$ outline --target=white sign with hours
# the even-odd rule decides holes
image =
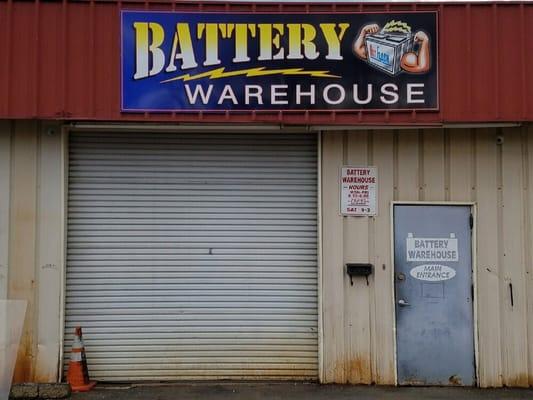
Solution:
[[[341,214],[345,215],[360,216],[372,216],[377,214],[377,204],[378,176],[377,167],[368,166],[366,167],[346,166],[341,168]]]

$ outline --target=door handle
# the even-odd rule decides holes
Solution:
[[[410,304],[406,301],[404,299],[400,299],[399,301],[398,299],[398,305],[404,307],[406,306],[410,306]]]

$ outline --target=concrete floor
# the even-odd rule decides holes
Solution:
[[[524,399],[533,400],[533,389],[484,389],[462,388],[427,388],[341,385],[320,385],[311,383],[181,383],[170,385],[99,385],[92,391],[88,393],[76,393],[72,395],[72,400],[246,400],[343,400],[347,399],[368,400],[434,400],[447,399],[489,400]]]

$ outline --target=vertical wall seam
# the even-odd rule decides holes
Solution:
[[[470,145],[471,163],[470,179],[471,201],[477,201],[477,189],[478,185],[477,168],[477,146],[476,133],[474,129],[468,129],[468,133],[470,137]]]
[[[6,100],[7,102],[6,107],[7,115],[11,115],[11,108],[13,102],[12,95],[12,79],[10,79],[12,67],[11,64],[13,61],[13,50],[14,44],[12,39],[13,35],[13,25],[12,21],[14,20],[13,13],[13,0],[8,0],[7,5],[7,36],[6,40],[7,46],[6,69]]]
[[[95,97],[96,88],[95,90],[97,62],[95,57],[96,51],[96,41],[95,34],[96,30],[95,7],[95,2],[91,0],[89,5],[90,9],[89,14],[90,12],[90,30],[89,34],[90,42],[89,48],[90,54],[90,59],[92,60],[92,64],[90,77],[89,98],[91,114],[96,117],[96,95]]]
[[[342,295],[343,304],[342,305],[343,309],[342,314],[343,318],[342,323],[343,334],[342,341],[344,353],[346,355],[347,349],[351,352],[351,340],[349,336],[347,339],[346,330],[346,294],[344,291],[345,286],[344,279],[344,265],[342,265],[343,278],[342,287],[343,292]],[[348,155],[348,138],[349,132],[343,130],[342,135],[342,165],[347,165]],[[347,226],[346,222],[347,218],[346,216],[341,216],[342,222],[342,233],[343,237],[341,238],[342,256],[343,264],[345,259],[345,239],[347,236]],[[348,383],[349,379],[348,367],[347,362],[348,362],[347,357],[343,357],[340,361],[343,367],[341,373],[340,382],[344,383]],[[340,173],[338,170],[337,175]]]
[[[494,52],[494,59],[497,61],[493,63],[493,75],[496,79],[495,80],[495,91],[493,99],[496,105],[496,112],[495,119],[498,120],[500,116],[500,89],[501,79],[498,79],[499,77],[501,57],[500,54],[500,28],[498,22],[498,6],[495,2],[492,5],[492,27],[491,31],[493,34],[492,41],[490,41],[496,45],[492,47]]]
[[[11,253],[12,236],[11,229],[12,225],[13,183],[13,167],[14,159],[13,155],[14,145],[14,121],[10,120],[8,124],[9,135],[10,139],[9,144],[9,152],[10,156],[9,165],[9,171],[8,175],[9,179],[8,188],[9,192],[8,197],[9,202],[7,212],[8,212],[7,217],[7,254],[6,261],[7,259],[6,278],[6,298],[10,300],[10,271],[12,271],[11,263],[12,251]]]
[[[11,155],[10,142],[11,144],[10,129],[10,122],[8,121],[3,123],[0,122],[0,134],[4,139],[1,144],[5,148],[0,149],[5,158],[1,161],[5,161],[4,170],[2,171],[4,175],[0,179],[2,180],[0,183],[3,197],[2,198],[3,204],[0,204],[0,211],[2,214],[0,220],[0,233],[3,232],[0,236],[0,251],[4,252],[0,256],[0,300],[7,299],[9,273],[8,268],[8,255],[9,247],[8,243],[9,237],[9,224],[10,202],[9,198],[11,177],[10,176],[11,170],[10,165]]]
[[[69,176],[69,129],[64,125],[60,127],[61,137],[61,185],[62,189],[61,198],[62,202],[61,207],[62,224],[61,241],[62,247],[61,251],[61,286],[59,296],[60,315],[59,316],[60,323],[59,330],[59,356],[57,374],[57,381],[61,383],[63,376],[64,353],[63,349],[64,345],[65,319],[66,276],[67,260],[68,221],[68,196],[69,184],[68,180]]]
[[[34,152],[35,162],[35,180],[36,186],[35,190],[34,207],[35,210],[33,251],[34,253],[34,263],[33,296],[34,311],[33,320],[32,345],[32,354],[31,379],[35,382],[36,374],[36,363],[38,354],[39,326],[39,281],[40,283],[39,274],[39,257],[40,253],[39,248],[40,233],[39,235],[40,213],[40,201],[41,179],[40,169],[42,140],[41,135],[41,122],[35,122],[31,124],[36,139],[36,143]]]
[[[527,320],[528,302],[528,265],[531,255],[531,250],[529,245],[531,236],[529,201],[529,172],[528,168],[529,164],[528,137],[528,130],[527,126],[521,126],[520,130],[522,157],[522,219],[523,233],[522,237],[523,241],[522,245],[523,255],[523,264],[524,280],[522,288],[524,291],[525,306],[524,315],[526,332],[525,341],[526,354],[529,355],[529,325]],[[526,355],[526,375],[528,376],[527,380],[529,380],[529,362],[527,361],[528,357]]]
[[[479,203],[477,203],[477,190],[478,186],[477,177],[477,167],[478,163],[477,156],[477,131],[473,129],[468,129],[470,149],[470,178],[469,183],[470,197],[472,201],[476,202],[474,209],[476,213],[473,239],[473,247],[476,255],[475,264],[475,286],[473,304],[475,305],[474,314],[476,316],[475,331],[476,359],[476,387],[486,387],[486,373],[482,374],[486,369],[482,363],[484,360],[481,356],[481,349],[482,343],[481,338],[482,324],[481,326],[480,292],[481,270],[479,260],[479,250],[478,246],[479,238],[479,222],[480,212]]]
[[[533,354],[533,330],[532,332],[533,324],[528,323],[527,318],[527,313],[530,308],[530,304],[533,304],[533,290],[533,276],[527,276],[533,272],[532,260],[533,254],[530,245],[533,239],[532,223],[531,219],[532,215],[531,211],[529,207],[531,203],[532,198],[530,181],[531,173],[529,169],[531,157],[529,150],[529,145],[532,134],[531,123],[524,126],[526,138],[527,160],[526,164],[527,178],[527,198],[526,209],[528,212],[527,222],[528,232],[528,239],[525,245],[528,251],[528,257],[525,261],[526,269],[526,315],[527,337],[527,347],[528,355]],[[533,357],[528,357],[528,362],[527,366],[528,372],[528,382],[530,386],[533,386]]]
[[[474,224],[474,229],[471,233],[472,246],[473,250],[473,264],[472,268],[473,286],[473,311],[475,320],[474,325],[474,336],[475,366],[476,387],[480,387],[485,386],[486,376],[482,377],[481,373],[484,369],[481,363],[482,359],[480,355],[481,351],[481,331],[480,308],[479,301],[481,270],[479,263],[478,252],[478,230],[479,206],[477,203],[477,162],[476,139],[476,131],[470,127],[466,132],[469,146],[469,170],[468,191],[470,200],[476,202],[473,209],[475,219]]]
[[[418,135],[418,183],[417,181],[418,187],[418,199],[421,201],[425,200],[425,185],[424,162],[424,131],[420,129],[417,131]]]
[[[531,175],[529,168],[530,162],[529,145],[532,132],[530,123],[524,126],[526,138],[527,159],[526,170],[528,172],[527,187],[527,200],[526,208],[528,211],[527,228],[528,226],[528,239],[526,246],[529,252],[529,257],[525,260],[526,266],[526,313],[528,312],[529,310],[530,304],[533,304],[533,293],[531,290],[533,287],[533,276],[527,276],[533,272],[532,259],[532,252],[530,246],[532,239],[532,230],[531,211],[529,210],[529,206],[532,199],[530,180]],[[531,330],[532,326],[527,321],[527,313],[526,315],[527,331],[527,347],[528,355],[533,354],[533,342],[531,341],[533,337],[533,333]],[[533,357],[528,357],[528,382],[530,386],[533,386]]]
[[[505,283],[504,268],[503,227],[503,209],[504,205],[503,190],[503,148],[504,144],[497,145],[497,231],[498,253],[498,269],[499,273],[498,280],[499,293],[502,294],[503,287]],[[504,335],[501,334],[503,330],[502,322],[504,321],[505,310],[504,303],[507,296],[505,295],[500,295],[500,301],[499,305],[500,311],[499,326],[500,336],[500,348],[501,350],[499,356],[500,360],[502,381],[505,385],[507,381],[507,373],[504,361],[503,354],[505,347],[505,340]],[[502,136],[502,129],[501,128],[497,129],[497,136]]]
[[[10,171],[9,175],[10,179],[9,184],[9,203],[8,226],[8,268],[7,291],[7,298],[10,299],[10,269],[12,272],[12,248],[13,238],[12,240],[13,212],[12,208],[13,202],[13,196],[14,192],[13,187],[14,155],[15,127],[15,121],[11,119],[9,128],[10,130]]]
[[[398,160],[399,158],[399,134],[398,130],[394,130],[393,133],[393,200],[398,200],[399,186]]]
[[[449,129],[443,129],[443,135],[442,135],[444,143],[443,149],[444,155],[444,199],[449,202],[451,198],[451,164],[450,160],[451,156],[451,135]]]
[[[527,71],[526,54],[525,37],[526,33],[525,24],[525,15],[524,4],[520,4],[520,39],[521,43],[520,45],[521,53],[520,51],[521,59],[521,72],[522,88],[527,88],[528,83],[527,80],[528,75],[526,71]],[[522,104],[522,113],[521,117],[525,120],[527,115],[527,99],[526,90],[521,90],[522,96],[521,102]]]
[[[322,145],[322,131],[318,131],[316,135],[317,155],[317,205],[316,209],[317,213],[317,276],[317,287],[318,285],[317,301],[318,319],[317,317],[318,333],[318,382],[323,384],[324,380],[323,343],[324,343],[323,317],[323,310],[322,293],[324,285],[322,281],[323,273],[322,269],[323,265],[322,254],[323,256],[322,245],[322,239],[323,235],[322,228],[322,193],[323,193],[321,184],[322,178]]]
[[[62,109],[58,110],[60,114],[65,115],[67,107],[68,101],[68,88],[67,90],[68,82],[68,16],[68,0],[62,0],[61,30],[62,46],[61,53],[63,57],[61,61],[63,70],[61,72],[62,94],[61,108]]]
[[[369,280],[369,288],[372,292],[372,306],[369,315],[369,339],[370,337],[371,354],[369,358],[370,368],[370,375],[371,383],[374,384],[378,377],[377,369],[376,350],[376,307],[375,274],[374,272]],[[368,250],[367,248],[369,262],[375,259],[375,216],[367,218],[368,224]],[[367,165],[374,166],[374,138],[377,132],[373,130],[369,130],[367,136]],[[379,189],[377,195],[377,203],[379,206]],[[380,172],[378,168],[378,186]],[[384,211],[378,209],[378,214]]]
[[[473,77],[472,64],[472,24],[471,7],[470,3],[465,5],[466,11],[466,16],[467,22],[465,27],[466,31],[466,55],[467,53],[466,62],[467,80],[468,84],[466,86],[467,112],[471,114],[473,110],[472,105],[472,89],[473,83],[472,75]]]
[[[35,118],[39,113],[39,107],[40,85],[39,72],[41,63],[40,60],[41,49],[40,40],[40,28],[41,24],[40,11],[40,1],[38,0],[34,4],[34,25],[35,51],[33,54],[34,59],[34,72],[33,70],[35,84],[34,88],[35,92],[34,94],[33,115]]]

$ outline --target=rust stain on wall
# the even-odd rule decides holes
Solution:
[[[17,359],[14,372],[13,383],[17,383],[32,382],[32,364],[33,358],[31,352],[32,345],[31,336],[28,332],[24,332],[23,336],[22,336],[17,355]]]
[[[347,360],[346,364],[347,366],[347,382],[355,384],[370,384],[372,381],[371,363],[368,357],[357,356],[352,359]]]
[[[523,374],[519,374],[505,378],[504,379],[504,386],[513,387],[526,387],[533,386],[533,376],[529,376],[528,374],[524,373]]]
[[[372,374],[370,361],[368,357],[357,356],[351,359],[342,360],[335,363],[332,373],[332,378],[328,380],[328,382],[337,383],[364,384],[372,384]]]
[[[344,383],[346,382],[345,377],[345,366],[343,362],[335,362],[334,366],[332,369],[331,374],[331,378],[327,379],[327,383]],[[326,376],[329,376],[329,373],[326,373]]]

